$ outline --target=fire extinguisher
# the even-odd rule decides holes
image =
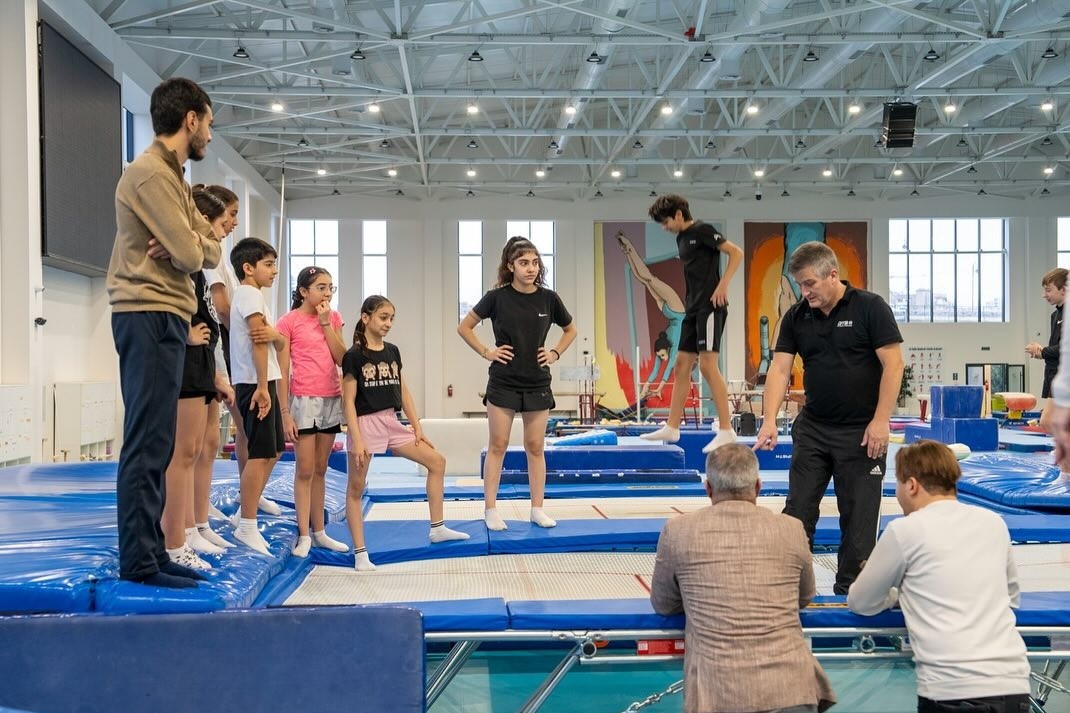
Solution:
[[[449,384],[447,388],[447,396],[452,398],[453,394],[453,388],[452,384]]]

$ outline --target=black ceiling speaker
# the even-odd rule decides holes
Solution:
[[[917,105],[913,103],[904,102],[884,103],[881,142],[885,148],[911,148],[914,143],[916,123]]]

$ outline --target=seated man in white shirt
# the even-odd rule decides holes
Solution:
[[[1020,594],[1007,526],[996,513],[956,501],[956,482],[962,473],[954,456],[945,444],[924,440],[900,449],[896,456],[897,498],[906,516],[889,524],[848,593],[848,607],[857,614],[872,615],[900,603],[914,652],[919,713],[947,713],[963,711],[974,713],[1029,713],[1030,673],[1024,642],[1016,630],[1012,607],[1018,607]]]

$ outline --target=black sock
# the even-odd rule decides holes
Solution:
[[[168,561],[160,566],[160,572],[170,575],[200,581],[209,581],[206,577],[196,570],[178,564],[172,561]]]
[[[194,579],[166,573],[161,571],[150,575],[138,581],[143,584],[153,586],[177,589],[180,588],[194,588],[198,586]]]

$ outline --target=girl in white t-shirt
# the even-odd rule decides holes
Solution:
[[[295,445],[294,498],[299,538],[292,551],[295,556],[306,557],[312,546],[343,552],[349,551],[347,545],[331,538],[325,533],[325,475],[330,454],[344,418],[341,401],[341,389],[338,368],[346,351],[341,332],[344,323],[339,313],[331,308],[331,299],[335,290],[331,275],[321,267],[307,266],[298,273],[290,311],[278,321],[275,329],[289,340],[288,358],[280,358],[281,379],[289,384],[289,403],[282,406],[283,428],[287,439]]]

